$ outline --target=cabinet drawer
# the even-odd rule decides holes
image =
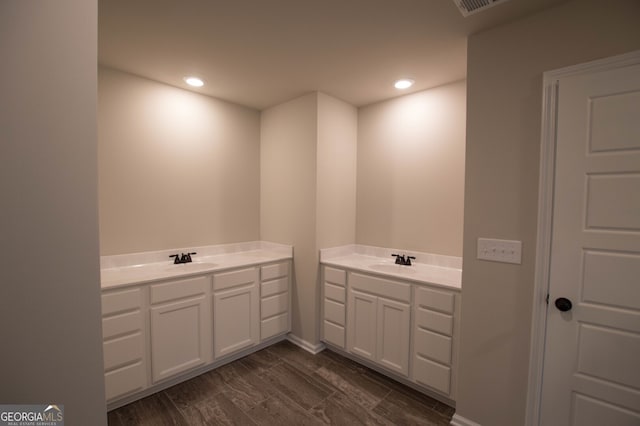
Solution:
[[[345,324],[345,308],[344,304],[337,303],[331,300],[325,299],[324,304],[324,319],[342,326],[346,325]]]
[[[450,336],[453,334],[453,316],[429,310],[418,308],[416,311],[416,324],[421,327]]]
[[[263,266],[261,268],[261,281],[271,280],[277,278],[284,277],[288,276],[289,266],[288,262],[285,262],[276,264]]]
[[[351,273],[349,277],[350,287],[359,291],[382,296],[388,298],[408,302],[410,301],[411,293],[411,286],[408,284],[370,276],[355,273]]]
[[[111,292],[102,294],[102,315],[105,316],[140,308],[142,303],[142,290],[139,288],[124,290],[125,291]]]
[[[271,318],[261,321],[261,339],[264,340],[274,336],[288,331],[289,322],[288,318],[288,313],[283,313],[283,314],[275,316]]]
[[[262,298],[266,297],[285,292],[288,290],[288,277],[283,277],[285,278],[281,278],[270,281],[261,283],[261,296]]]
[[[288,308],[288,303],[289,297],[288,292],[281,294],[262,299],[261,302],[261,319],[269,318],[275,315],[287,312]]]
[[[140,390],[146,387],[146,370],[143,362],[138,362],[138,363],[131,365],[106,373],[105,374],[105,383],[106,399],[111,400],[117,397]]]
[[[343,286],[343,288],[346,284],[346,271],[333,268],[325,266],[324,269],[324,280],[333,284]]]
[[[135,332],[143,329],[143,318],[142,313],[140,310],[131,312],[102,319],[103,341],[119,335]]]
[[[454,293],[421,287],[416,289],[415,297],[417,306],[436,310],[447,313],[453,314],[454,310],[455,297]]]
[[[413,368],[414,374],[414,381],[422,385],[428,386],[448,395],[450,394],[450,388],[451,370],[450,368],[436,363],[418,356],[414,357],[414,364]]]
[[[213,278],[213,289],[216,291],[251,283],[257,281],[257,268],[250,268],[241,270],[215,274]]]
[[[448,365],[451,363],[451,356],[452,342],[451,338],[418,328],[416,329],[414,345],[416,354],[423,356]]]
[[[108,341],[103,344],[104,360],[104,369],[106,371],[125,364],[134,362],[142,359],[144,352],[144,339],[142,333],[136,333],[136,334]]]
[[[325,321],[324,322],[324,340],[327,342],[344,349],[345,345],[345,331],[344,327]]]
[[[197,277],[173,281],[159,284],[150,285],[150,298],[151,304],[155,304],[172,300],[204,294],[210,281],[209,276],[204,276],[200,277]]]
[[[329,283],[325,283],[324,288],[324,294],[325,298],[333,300],[344,304],[346,300],[346,293],[345,288]]]

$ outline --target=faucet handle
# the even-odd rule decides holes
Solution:
[[[416,257],[414,256],[407,256],[406,260],[405,265],[410,266],[412,265],[411,260],[412,259],[414,259],[415,261]]]
[[[397,254],[393,254],[391,255],[396,257],[395,264],[405,265],[405,259],[404,255]]]
[[[168,256],[171,257],[175,258],[174,260],[174,264],[178,264],[181,263],[180,256],[179,254],[175,254]]]

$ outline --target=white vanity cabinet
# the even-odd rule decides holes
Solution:
[[[213,275],[213,309],[214,317],[213,324],[214,358],[217,359],[245,348],[251,347],[259,342],[259,310],[258,267],[253,267]]]
[[[322,340],[332,348],[368,361],[368,365],[377,368],[393,377],[447,403],[455,403],[459,325],[461,297],[459,289],[425,283],[385,277],[372,273],[327,265],[322,265]]]
[[[260,338],[263,341],[290,331],[290,293],[289,288],[290,278],[290,262],[286,261],[262,266],[260,270]]]
[[[346,271],[326,266],[323,269],[323,325],[322,323],[324,340],[329,343],[338,347],[344,349],[346,344],[345,340],[346,334],[345,330],[346,322]]]
[[[459,293],[438,288],[418,287],[415,289],[414,304],[414,335],[412,380],[419,384],[433,389],[455,400],[455,366],[457,362],[457,340],[459,325],[460,298]]]
[[[154,277],[144,282],[139,281],[114,283],[118,277],[113,274],[102,274],[112,280],[102,289],[102,309],[105,385],[108,409],[116,408],[242,357],[285,338],[285,334],[291,330],[290,299],[291,259],[265,250],[253,256],[229,255],[228,261],[231,266],[189,275],[175,276],[176,268],[168,268],[173,277],[159,274],[157,266],[152,264],[149,269]],[[141,280],[140,267],[135,266],[131,278]]]
[[[147,374],[146,333],[147,327],[143,310],[144,302],[144,288],[136,287],[104,292],[101,297],[102,303],[103,349],[104,357],[105,387],[107,402],[146,388],[148,379]]]
[[[211,360],[211,307],[207,296],[211,279],[209,275],[170,281],[149,285],[151,337],[151,360],[153,384],[157,382],[194,368],[205,364]]]
[[[348,280],[349,284],[347,307],[348,320],[347,325],[347,348],[350,352],[368,359],[395,373],[407,377],[409,373],[410,336],[410,326],[411,312],[410,308],[411,292],[411,285],[400,282],[362,274],[350,272]]]

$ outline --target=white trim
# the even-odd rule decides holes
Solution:
[[[287,338],[290,342],[311,353],[315,355],[322,351],[327,347],[323,343],[319,343],[315,344],[315,345],[296,336],[290,333],[287,336]]]
[[[553,207],[557,118],[556,113],[558,99],[559,79],[566,77],[598,72],[640,64],[640,50],[625,54],[543,73],[543,101],[539,184],[537,238],[531,339],[529,373],[529,381],[525,422],[525,426],[538,426],[540,421],[540,409],[544,363],[547,303],[546,299],[549,288],[549,277],[551,254],[551,240],[553,228]]]
[[[472,421],[461,416],[455,413],[450,423],[451,426],[481,426],[480,424]]]

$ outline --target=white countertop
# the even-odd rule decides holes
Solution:
[[[331,249],[321,250],[321,264],[388,277],[411,281],[420,284],[427,284],[454,290],[461,290],[462,263],[460,258],[449,256],[443,256],[426,253],[412,252],[393,249],[387,249],[358,245],[351,245]],[[394,253],[410,255],[416,257],[411,266],[396,265],[394,258],[390,254]]]
[[[123,286],[141,284],[158,280],[206,274],[233,268],[245,267],[284,260],[292,259],[292,247],[278,244],[262,242],[245,243],[200,247],[185,249],[177,249],[101,257],[101,286],[103,290]],[[180,264],[174,265],[168,254],[194,252],[198,252],[193,257],[193,263]]]

